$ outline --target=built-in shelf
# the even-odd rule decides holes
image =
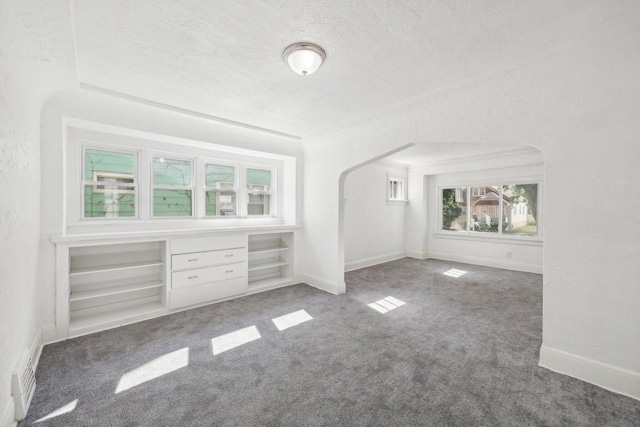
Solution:
[[[151,261],[147,261],[127,263],[122,263],[99,266],[95,266],[79,268],[74,268],[69,272],[70,276],[75,276],[85,274],[99,273],[113,271],[117,271],[131,269],[148,267],[164,265],[162,260],[153,260]]]
[[[271,262],[266,262],[255,264],[250,264],[248,270],[249,272],[278,267],[288,265],[288,261],[269,261]]]
[[[167,310],[160,300],[140,305],[132,305],[127,307],[105,312],[72,318],[69,327],[69,331],[71,335],[78,333],[83,333],[85,329],[97,327],[102,325],[111,326],[115,323],[118,324],[125,324],[130,320],[134,320],[146,316],[160,312],[166,312]]]
[[[70,296],[70,301],[72,302],[112,295],[120,294],[130,292],[153,288],[159,288],[165,285],[159,280],[152,281],[139,283],[134,283],[122,285],[107,286],[96,289],[76,292],[72,292]]]
[[[249,283],[248,288],[249,292],[257,292],[272,289],[290,284],[291,280],[285,277],[277,276],[272,278],[257,280]]]
[[[284,247],[269,247],[271,248],[252,249],[248,250],[250,255],[255,254],[259,254],[277,252],[285,251],[289,249],[290,248]]]

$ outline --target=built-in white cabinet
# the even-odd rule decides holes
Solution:
[[[69,336],[79,335],[93,330],[97,327],[117,326],[122,320],[164,310],[165,304],[165,286],[166,282],[165,265],[165,241],[129,243],[74,247],[69,248],[69,271],[68,275],[69,303]]]
[[[293,279],[293,255],[294,233],[291,232],[287,233],[279,233],[257,234],[249,235],[248,243],[249,247],[248,254],[248,286],[250,291],[256,292],[290,284]]]
[[[198,306],[294,284],[294,250],[296,226],[272,226],[260,228],[218,231],[160,232],[86,236],[66,236],[53,239],[56,246],[56,339],[77,336]]]
[[[228,236],[176,239],[171,240],[171,262],[172,266],[170,300],[170,308],[174,309],[244,294],[247,290],[247,238],[246,234]]]

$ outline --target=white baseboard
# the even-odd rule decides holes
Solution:
[[[498,259],[451,254],[436,252],[429,252],[428,258],[449,261],[459,262],[491,267],[517,271],[541,274],[543,273],[542,265],[537,265],[504,260]]]
[[[17,425],[17,421],[15,419],[15,403],[13,397],[9,395],[9,399],[5,403],[4,407],[0,415],[0,427],[14,427]]]
[[[415,251],[406,251],[405,253],[406,257],[407,257],[424,260],[428,258],[428,253],[426,253]]]
[[[34,370],[37,369],[38,362],[43,348],[43,339],[42,328],[39,328],[36,333],[32,341],[30,348],[30,353]]]
[[[327,280],[313,275],[307,274],[303,274],[301,278],[304,283],[322,290],[336,295],[340,294],[344,294],[346,290],[346,285],[344,281],[340,283]]]
[[[351,271],[375,265],[386,262],[392,261],[406,257],[406,252],[404,251],[376,256],[359,260],[351,261],[345,263],[345,271]]]
[[[42,344],[44,345],[59,341],[59,339],[56,334],[56,325],[54,324],[50,324],[48,325],[44,325],[41,327],[42,335]]]
[[[539,366],[566,375],[582,380],[606,389],[635,399],[640,400],[640,373],[633,372],[600,362],[589,359],[542,345],[540,351],[540,355]]]

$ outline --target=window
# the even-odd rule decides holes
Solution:
[[[406,201],[405,180],[400,178],[390,177],[388,179],[388,201]]]
[[[84,220],[108,222],[114,219],[122,223],[128,219],[130,223],[127,227],[135,228],[135,221],[151,221],[160,225],[159,220],[205,220],[208,227],[227,218],[226,224],[239,225],[249,217],[252,224],[272,224],[281,223],[280,213],[285,209],[277,192],[279,188],[291,189],[292,183],[278,182],[279,171],[287,167],[282,160],[243,154],[215,157],[211,154],[227,154],[201,149],[185,150],[185,154],[173,152],[162,146],[155,147],[142,145],[139,149],[119,148],[125,145],[113,142],[73,141],[68,153],[76,152],[82,155],[70,156],[67,206],[69,210],[67,225],[92,228],[97,225]]]
[[[217,164],[205,164],[205,216],[237,216],[237,211],[236,167],[232,166]]]
[[[480,187],[441,188],[441,215],[442,223],[441,230],[475,233],[518,236],[538,236],[538,183],[532,183],[519,184],[487,185]]]
[[[482,187],[475,187],[471,189],[471,197],[469,203],[470,208],[469,231],[479,233],[498,233],[499,223],[500,201],[500,191],[499,186],[484,186]]]
[[[246,173],[247,205],[247,214],[250,216],[264,216],[271,215],[271,189],[272,185],[271,182],[272,174],[271,170],[263,169],[247,168]]]
[[[472,195],[475,196],[480,196],[485,195],[486,189],[485,187],[476,187],[472,188]]]
[[[83,177],[82,181],[83,193],[83,218],[104,218],[137,217],[137,187],[136,172],[137,160],[136,153],[119,152],[86,148],[83,157]]]
[[[503,234],[514,235],[535,236],[538,234],[537,225],[538,211],[537,213],[538,197],[538,184],[509,184],[502,187],[505,206],[503,215],[502,228]]]
[[[189,217],[193,216],[193,190],[192,161],[165,157],[153,157],[152,166],[152,177],[153,198],[152,217]]]
[[[453,231],[467,231],[467,211],[466,188],[446,188],[442,190],[442,230]]]

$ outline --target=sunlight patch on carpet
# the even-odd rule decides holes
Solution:
[[[443,275],[446,275],[451,277],[458,278],[467,273],[466,271],[455,269],[451,269],[443,273]]]
[[[217,355],[232,349],[261,338],[261,336],[255,325],[226,334],[211,339],[213,354]]]
[[[65,405],[45,416],[35,421],[34,424],[40,422],[51,419],[58,416],[71,412],[76,408],[78,401],[78,399],[75,400]]]
[[[115,394],[122,392],[187,366],[189,362],[189,348],[187,347],[161,356],[139,367],[124,374],[121,378],[116,389]]]
[[[305,310],[300,310],[295,312],[272,319],[273,322],[280,332],[281,331],[300,324],[313,319]]]
[[[377,301],[368,305],[370,307],[383,314],[388,312],[405,304],[405,302],[399,300],[391,296],[385,298]]]

